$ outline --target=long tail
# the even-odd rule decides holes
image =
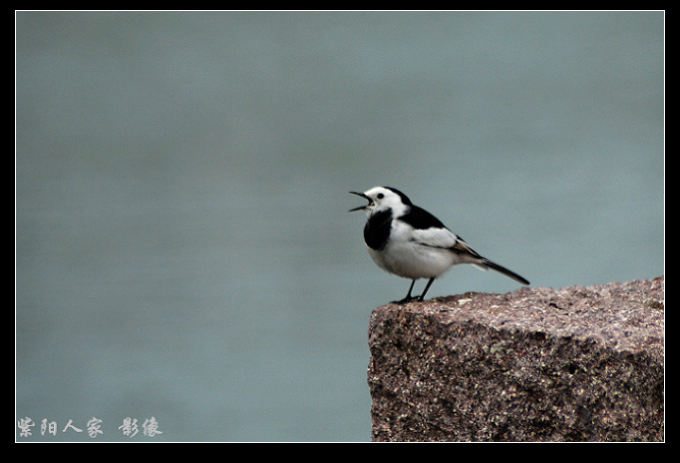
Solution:
[[[457,239],[453,247],[449,248],[449,249],[465,260],[464,262],[470,263],[483,270],[493,269],[525,285],[529,285],[531,283],[521,276],[510,270],[482,256],[475,251],[460,237],[456,237]]]
[[[521,276],[514,272],[508,269],[485,258],[482,258],[480,262],[474,264],[479,267],[485,269],[492,269],[501,273],[525,285],[529,285],[531,283]]]

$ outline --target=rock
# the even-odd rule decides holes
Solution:
[[[469,293],[403,305],[389,304],[375,309],[371,316],[369,330],[370,357],[368,380],[371,395],[372,441],[664,441],[664,277],[653,279],[584,287],[548,288],[525,288],[506,294]]]

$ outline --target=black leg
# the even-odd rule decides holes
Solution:
[[[410,295],[414,286],[416,280],[412,280],[407,296],[403,299],[398,301],[393,301],[393,303],[402,304],[409,302],[415,298]]]
[[[423,301],[426,294],[432,284],[435,279],[436,278],[431,278],[428,282],[423,292],[418,298],[419,301]]]

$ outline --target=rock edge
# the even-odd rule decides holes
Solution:
[[[369,344],[371,355],[368,371],[368,382],[371,395],[372,441],[662,441],[664,437],[664,338],[665,278],[556,289],[539,287],[522,289],[506,294],[470,293],[403,305],[390,304],[376,308],[372,313],[369,326]]]

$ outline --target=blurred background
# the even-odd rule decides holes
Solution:
[[[660,276],[664,271],[664,12],[16,12],[15,300],[16,344],[16,419],[29,418],[35,423],[30,437],[15,436],[20,441],[88,440],[87,421],[101,419],[99,441],[370,441],[370,398],[366,380],[368,319],[373,308],[405,295],[410,282],[384,273],[370,260],[363,243],[364,213],[346,213],[365,202],[347,193],[385,184],[400,189],[435,215],[483,255],[527,277],[536,286],[586,285]],[[428,297],[474,291],[507,292],[519,286],[500,274],[458,265],[434,284]],[[120,428],[126,418],[138,419],[139,433],[130,438]],[[162,434],[144,436],[141,423],[153,416]],[[39,432],[42,420],[56,423],[56,436]]]

